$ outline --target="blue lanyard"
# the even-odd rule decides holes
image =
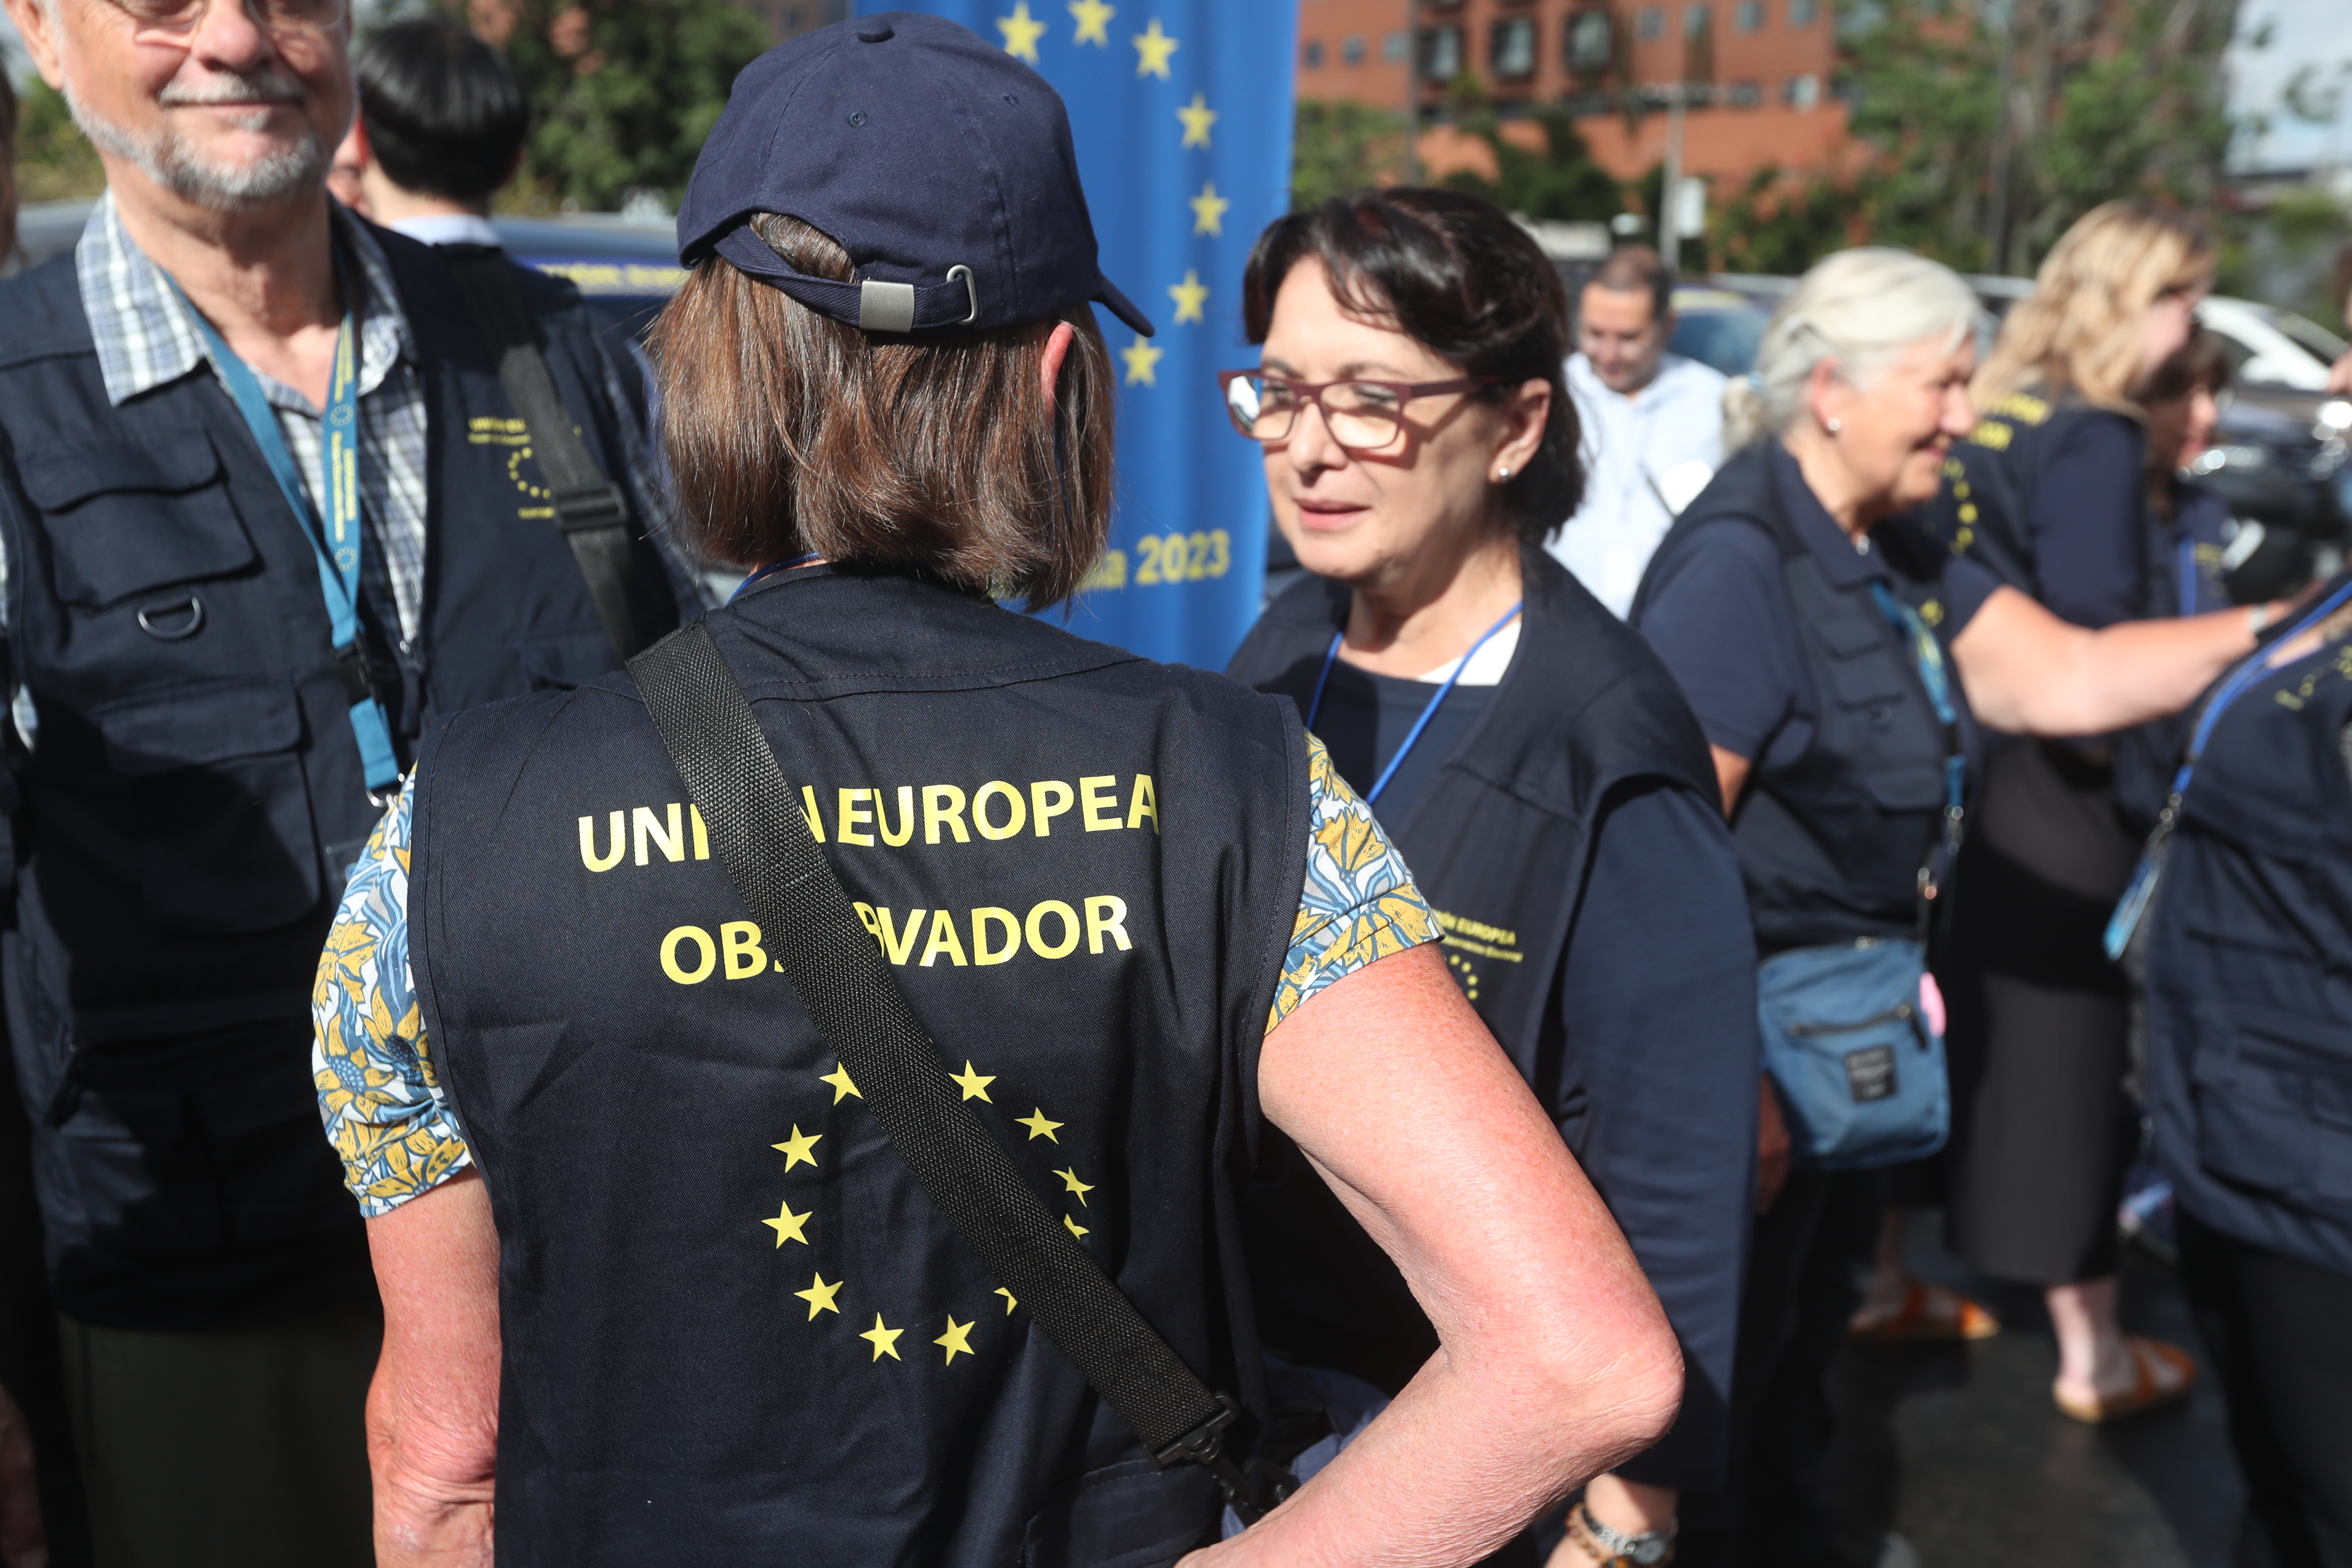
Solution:
[[[347,307],[339,331],[322,432],[320,494],[328,506],[324,521],[306,491],[276,416],[255,375],[182,291],[179,296],[205,341],[210,357],[313,550],[331,627],[331,644],[353,697],[348,714],[371,796],[387,795],[401,777],[386,716],[366,679],[364,655],[359,645],[358,597],[362,548],[362,499],[358,473],[358,333],[354,315]]]
[[[1948,736],[1946,772],[1948,818],[1956,822],[1963,805],[1966,776],[1966,759],[1959,743],[1957,710],[1950,694],[1949,678],[1940,645],[1917,612],[1898,600],[1884,581],[1874,580],[1869,586],[1882,615],[1907,646],[1931,707]]]
[[[1443,703],[1480,650],[1519,614],[1524,601],[1519,601],[1475,641],[1432,698],[1378,779],[1362,798],[1368,805],[1376,803]],[[1335,634],[1329,645],[1310,702],[1305,724],[1311,731],[1318,714],[1327,683],[1345,636],[1344,629]]]

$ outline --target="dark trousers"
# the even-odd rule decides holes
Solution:
[[[1685,1494],[1681,1506],[1677,1563],[1684,1568],[1822,1568],[1838,1563],[1833,1514],[1824,1472],[1833,1420],[1827,1380],[1875,1253],[1885,1194],[1884,1173],[1794,1172],[1769,1212],[1759,1217],[1743,1298],[1730,1414],[1731,1438],[1725,1488],[1711,1494]]]
[[[2232,1444],[2250,1494],[2235,1557],[2236,1568],[2352,1568],[2352,1278],[2239,1241],[2202,1223],[2183,1208],[2179,1214],[2181,1280],[2225,1397]]]

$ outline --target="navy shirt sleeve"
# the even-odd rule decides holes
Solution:
[[[1945,565],[1936,595],[1941,608],[1936,627],[1947,646],[1962,632],[1995,591],[2006,585],[1997,574],[1979,562],[1963,557],[1953,557]]]
[[[1689,541],[1679,560],[1669,563],[1641,615],[1638,628],[1680,684],[1710,743],[1755,762],[1793,718],[1811,719],[1804,698],[1809,690],[1774,541],[1758,528],[1726,522],[1707,527]]]
[[[2118,414],[2077,419],[2045,465],[2029,504],[2029,522],[2034,540],[2036,568],[2045,606],[2066,621],[2095,629],[2139,616],[2144,610],[2145,570],[2143,437],[2137,424]]]
[[[1756,1008],[1754,942],[1735,847],[1720,815],[1690,789],[1658,784],[1619,799],[1599,826],[1559,993],[1567,1044],[1543,1098],[1624,1233],[1680,1341],[1685,1363],[1685,1400],[1675,1426],[1663,1442],[1618,1470],[1631,1480],[1695,1490],[1721,1486],[1743,1265],[1750,1229],[1760,1059]]]

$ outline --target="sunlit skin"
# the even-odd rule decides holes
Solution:
[[[1552,397],[1549,381],[1530,380],[1500,395],[1451,394],[1416,399],[1407,406],[1396,443],[1378,452],[1351,452],[1334,440],[1319,409],[1302,408],[1287,438],[1263,447],[1275,521],[1307,569],[1355,588],[1341,658],[1368,669],[1412,678],[1458,657],[1520,596],[1519,545],[1503,505],[1501,472],[1523,470],[1539,447]],[[1343,311],[1318,261],[1309,258],[1292,268],[1277,292],[1260,362],[1266,372],[1311,384],[1353,377],[1414,384],[1460,379],[1465,372],[1393,326]]]
[[[1676,320],[1670,310],[1662,321],[1655,316],[1653,296],[1647,289],[1617,290],[1594,282],[1585,286],[1580,300],[1576,346],[1588,359],[1598,379],[1611,391],[1630,398],[1655,380]]]
[[[2212,279],[2207,278],[2183,288],[2165,290],[2148,306],[2143,316],[2143,353],[2140,377],[2148,376],[2188,342],[2196,324],[2195,311],[2210,291]]]

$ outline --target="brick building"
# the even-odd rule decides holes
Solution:
[[[1544,103],[1568,107],[1597,160],[1619,179],[1638,178],[1665,156],[1668,83],[1688,82],[1685,170],[1719,184],[1769,163],[1793,169],[1835,160],[1845,142],[1846,114],[1831,91],[1834,53],[1830,0],[1300,0],[1297,90],[1306,100],[1352,100],[1402,110],[1412,89],[1413,48],[1411,11],[1417,11],[1423,159],[1433,173],[1488,162],[1485,149],[1440,123],[1451,84],[1464,71],[1475,71],[1506,121]],[[1630,126],[1624,105],[1627,88],[1643,107]]]

